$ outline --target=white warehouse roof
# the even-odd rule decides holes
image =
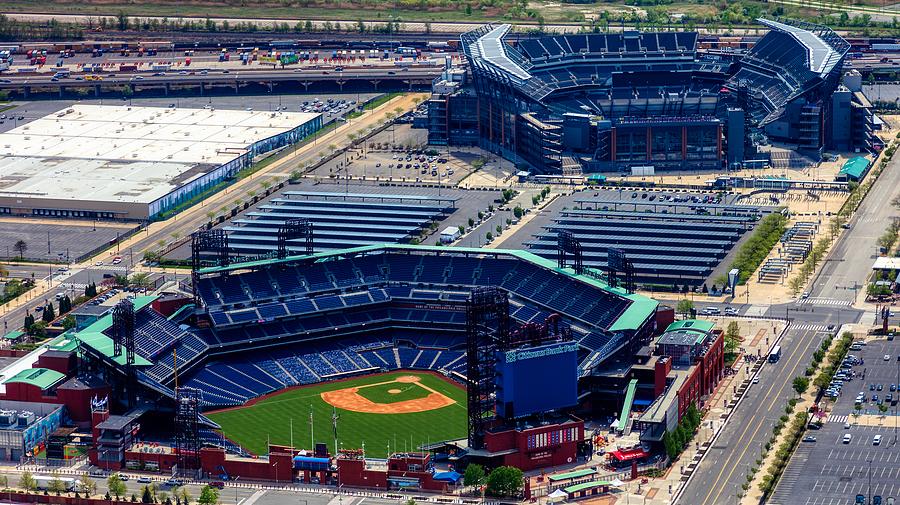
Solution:
[[[138,203],[151,202],[195,179],[245,154],[256,142],[288,132],[316,118],[319,114],[278,112],[95,105],[74,105],[4,133],[0,133],[0,197],[33,198]]]

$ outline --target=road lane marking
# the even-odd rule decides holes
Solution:
[[[722,467],[715,480],[709,488],[709,492],[705,496],[700,504],[706,504],[712,494],[717,488],[720,480],[725,469],[731,466],[731,469],[725,479],[725,483],[729,480],[737,467],[737,463],[729,465],[722,463]],[[790,363],[802,346],[798,344],[785,361]],[[736,442],[742,441],[747,432],[751,428],[751,423],[747,423],[747,425]],[[764,423],[759,422],[750,438],[752,441]],[[749,446],[748,442],[738,456],[738,460],[742,459],[746,453]],[[766,394],[764,398],[769,396],[778,384],[773,382]],[[805,331],[798,342],[801,343],[811,332]],[[778,398],[774,398],[770,403],[768,412]],[[728,457],[729,462],[734,457]],[[783,387],[785,384],[781,384]]]

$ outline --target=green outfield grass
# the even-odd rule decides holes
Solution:
[[[466,414],[466,393],[463,389],[430,374],[400,371],[296,389],[269,397],[253,405],[234,409],[207,413],[208,417],[220,425],[226,437],[255,454],[265,454],[267,439],[276,444],[289,444],[291,440],[291,423],[293,419],[293,443],[298,448],[312,448],[309,420],[311,409],[313,413],[313,434],[315,442],[328,443],[329,450],[333,450],[332,406],[321,399],[320,394],[324,392],[390,381],[400,376],[413,375],[420,377],[421,383],[455,400],[455,404],[431,411],[405,414],[367,414],[338,409],[338,444],[346,449],[360,448],[365,443],[366,455],[373,457],[386,457],[389,448],[400,451],[429,442],[465,438],[467,429]],[[410,383],[393,383],[360,389],[359,394],[376,403],[390,403],[426,397],[429,391]],[[391,389],[400,389],[400,394],[387,393]]]

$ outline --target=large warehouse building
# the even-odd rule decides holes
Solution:
[[[0,135],[0,214],[140,220],[151,219],[230,177],[251,164],[254,156],[297,142],[321,127],[321,116],[317,114],[277,112],[119,106],[75,105]]]
[[[653,167],[654,171],[708,169],[753,165],[770,156],[767,145],[781,143],[798,154],[798,160],[818,161],[826,149],[872,151],[875,147],[870,130],[864,135],[855,134],[861,125],[871,124],[871,107],[840,86],[843,62],[851,45],[827,27],[798,22],[759,20],[769,31],[746,52],[724,53],[700,52],[697,32],[640,32],[575,34],[514,40],[509,25],[488,25],[462,35],[460,44],[471,68],[471,85],[449,77],[436,84],[429,106],[429,142],[439,145],[478,145],[540,173],[566,173],[572,167],[588,172],[631,170],[635,167]]]

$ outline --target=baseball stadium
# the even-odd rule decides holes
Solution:
[[[437,478],[436,463],[460,468],[473,460],[490,466],[513,465],[526,470],[570,463],[591,454],[591,439],[583,420],[596,415],[618,415],[624,403],[632,404],[635,384],[605,370],[609,363],[633,356],[657,332],[657,302],[635,293],[627,263],[608,274],[582,266],[580,249],[562,234],[558,262],[523,251],[386,244],[313,253],[310,223],[301,220],[286,223],[279,232],[277,252],[263,257],[235,256],[223,231],[213,229],[194,233],[192,243],[193,289],[179,294],[136,296],[120,301],[92,319],[87,319],[20,361],[23,375],[43,377],[15,387],[6,384],[6,399],[39,397],[66,404],[72,423],[95,431],[89,458],[96,466],[218,476],[284,480],[290,465],[292,481],[331,482],[381,488],[412,486],[425,490],[442,490],[449,482]],[[368,474],[371,465],[410,465],[425,472],[412,485],[387,471]]]

